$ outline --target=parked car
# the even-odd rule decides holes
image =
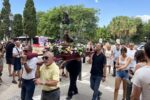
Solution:
[[[139,45],[137,48],[137,50],[144,50],[144,45]]]

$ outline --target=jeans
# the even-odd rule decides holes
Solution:
[[[55,89],[57,90],[52,91],[54,90],[50,91],[42,91],[41,100],[60,100],[60,89]]]
[[[132,83],[130,82],[131,83],[127,82],[127,91],[126,96],[126,100],[130,100],[130,98],[132,90]]]
[[[33,79],[29,80],[22,79],[22,83],[21,96],[21,100],[34,100],[32,98],[34,93],[35,87],[35,85]]]
[[[114,61],[113,64],[114,64],[113,69],[113,76],[116,76],[116,66],[115,68],[116,64],[116,61]]]
[[[100,92],[98,89],[99,89],[100,83],[102,79],[102,77],[101,76],[97,76],[91,75],[90,80],[90,86],[93,91],[94,91],[93,95],[92,100],[99,100]]]

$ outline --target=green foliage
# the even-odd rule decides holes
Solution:
[[[2,20],[1,25],[1,29],[2,27],[1,32],[2,32],[1,35],[0,37],[3,38],[3,35],[2,34],[6,34],[4,35],[10,37],[10,30],[9,32],[10,21],[9,17],[11,12],[10,7],[9,0],[3,0],[3,7],[1,13],[1,22]]]
[[[129,17],[125,16],[118,16],[114,18],[113,18],[111,22],[108,26],[108,29],[110,33],[119,38],[123,38],[124,40],[124,41],[128,42],[129,40],[129,38],[127,37],[134,35],[135,34],[137,30],[135,22],[135,20]]]
[[[37,26],[36,11],[34,5],[34,4],[33,0],[27,0],[25,6],[23,14],[23,19],[24,33],[28,35],[30,36],[28,37],[34,38],[32,37],[36,36],[37,32]]]
[[[100,40],[98,39],[101,38],[105,41],[109,41],[111,37],[111,34],[108,32],[107,27],[103,26],[105,27],[100,27],[97,29],[96,36],[97,34],[96,39],[96,40]]]
[[[96,15],[98,12],[99,11],[92,8],[85,8],[85,7],[81,5],[76,5],[78,6],[63,6],[57,7],[48,11],[44,13],[39,12],[39,14],[37,14],[38,18],[38,34],[46,35],[50,36],[54,35],[57,36],[61,34],[63,34],[64,30],[69,30],[70,34],[78,38],[83,38],[81,39],[88,38],[93,38],[95,36],[97,25],[98,17]],[[63,24],[62,25],[63,16],[63,12],[67,12],[69,16],[70,21],[71,21],[69,25]]]
[[[143,28],[143,32],[145,38],[146,36],[149,40],[150,38],[150,19],[149,22],[144,24]]]
[[[139,18],[135,18],[133,19],[136,26],[136,28],[137,30],[135,34],[130,37],[132,38],[130,38],[132,42],[139,43],[142,41],[143,41],[144,37],[143,30],[144,25],[141,19]]]
[[[3,39],[4,35],[4,33],[2,24],[1,20],[2,22],[1,13],[0,16],[0,39]]]
[[[13,31],[12,32],[15,37],[17,37],[23,35],[23,29],[22,16],[21,14],[17,14],[15,15],[14,16],[13,27]]]

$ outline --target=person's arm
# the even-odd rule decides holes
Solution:
[[[24,64],[23,64],[26,72],[29,73],[32,71],[32,70],[29,65],[25,62]]]
[[[142,89],[142,88],[137,86],[134,84],[133,83],[132,93],[131,94],[131,98],[129,99],[134,100],[140,100],[140,96]]]
[[[42,81],[40,78],[36,79],[35,82],[37,85],[42,85],[53,86],[57,86],[57,85],[59,81],[59,68],[57,68],[53,71],[53,75],[51,80]]]
[[[93,54],[92,54],[88,61],[89,64],[93,64],[92,63]]]
[[[57,86],[57,83],[60,81],[56,80],[49,80],[43,81],[39,78],[35,79],[35,84],[40,85],[53,86]]]
[[[103,65],[104,66],[103,69],[103,79],[102,80],[103,82],[106,81],[106,73],[107,69],[106,62],[106,56],[104,56]]]
[[[35,73],[36,78],[40,78],[40,65],[37,65],[36,74]]]
[[[122,70],[126,68],[127,66],[128,68],[128,66],[131,62],[131,58],[129,58],[131,57],[127,58],[127,63],[126,61],[125,65],[123,65],[119,68],[118,69],[118,70]]]
[[[107,78],[106,77],[106,70],[107,68],[105,63],[103,70],[103,77]]]
[[[103,64],[104,68],[103,69],[103,77],[106,77],[106,68],[107,70],[106,61],[106,56],[104,56],[104,60]]]

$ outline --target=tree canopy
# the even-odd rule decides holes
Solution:
[[[9,0],[3,0],[3,6],[1,12],[1,28],[2,28],[0,32],[2,33],[0,33],[2,38],[3,36],[4,38],[4,35],[6,40],[6,36],[10,37],[10,17],[9,19],[11,12]]]
[[[36,9],[35,9],[33,0],[26,0],[25,9],[24,7],[23,16],[23,21],[24,33],[28,35],[29,35],[29,37],[33,38],[37,33],[37,24],[36,13]]]
[[[98,17],[96,15],[99,11],[92,8],[85,8],[85,7],[81,5],[78,5],[74,6],[64,6],[56,7],[53,9],[49,10],[46,12],[39,12],[37,13],[38,23],[38,34],[46,35],[50,36],[54,35],[57,36],[64,32],[64,30],[69,30],[69,33],[78,38],[82,37],[85,38],[89,38],[93,36],[95,36],[97,27]],[[67,13],[70,21],[71,22],[67,25],[62,23],[64,15],[64,12]]]
[[[12,32],[15,37],[17,37],[23,35],[23,29],[22,16],[21,14],[15,14],[14,17],[13,25],[13,29]]]

